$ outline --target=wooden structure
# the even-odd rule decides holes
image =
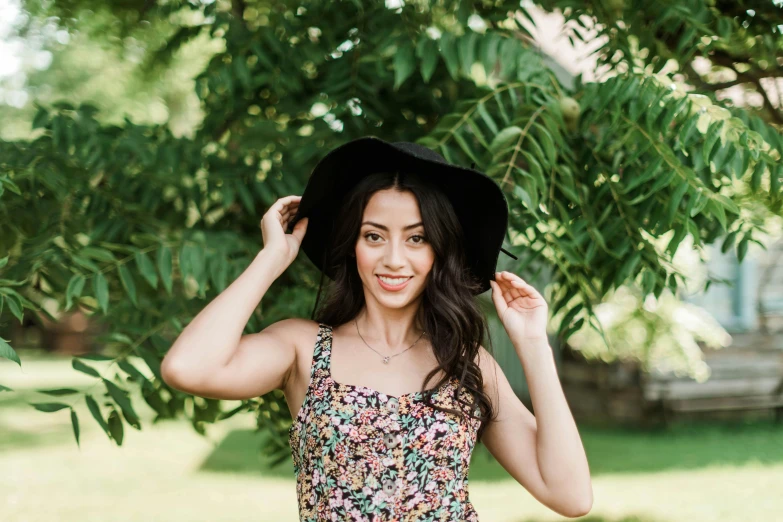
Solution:
[[[560,374],[562,385],[575,419],[597,423],[645,426],[667,424],[673,421],[698,418],[725,419],[773,418],[777,421],[783,421],[783,350],[772,348],[740,346],[705,351],[705,359],[711,371],[710,377],[702,384],[687,376],[678,376],[670,372],[642,372],[637,362],[617,362],[589,361],[571,350],[564,350]]]
[[[90,352],[94,347],[93,337],[97,332],[97,327],[80,309],[76,308],[60,314],[56,322],[50,320],[45,314],[38,312],[33,313],[27,312],[21,324],[16,321],[11,322],[11,344],[14,348],[35,347],[40,347],[49,352],[66,355],[79,355]]]
[[[679,416],[707,415],[712,418],[774,417],[778,421],[783,420],[783,350],[773,347],[766,347],[753,336],[734,335],[735,345],[721,349],[705,351],[706,361],[712,373],[707,381],[699,383],[689,378],[654,372],[644,377],[642,386],[645,400],[659,402],[665,422]],[[752,346],[742,346],[743,341],[752,343]]]

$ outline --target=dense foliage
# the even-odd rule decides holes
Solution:
[[[106,326],[105,354],[74,358],[73,367],[102,381],[105,394],[49,389],[50,395],[84,397],[94,418],[119,445],[126,425],[142,428],[127,391],[136,387],[161,420],[185,413],[196,428],[241,411],[254,411],[260,427],[270,430],[267,449],[285,459],[290,415],[279,390],[223,413],[219,401],[188,396],[166,386],[160,379],[159,362],[185,324],[244,270],[261,247],[258,220],[278,197],[301,193],[312,166],[330,148],[361,135],[374,134],[389,140],[420,141],[454,162],[484,170],[502,186],[511,205],[508,250],[519,258],[512,270],[524,275],[551,269],[550,305],[562,340],[584,327],[597,327],[592,308],[612,289],[632,283],[645,295],[677,290],[683,281],[670,259],[689,233],[698,247],[719,241],[743,258],[749,242],[758,242],[766,213],[780,214],[783,140],[776,128],[780,109],[735,107],[720,101],[689,68],[694,57],[735,57],[733,50],[744,49],[757,77],[781,55],[780,9],[771,3],[749,20],[733,3],[697,0],[685,2],[541,2],[544,9],[564,8],[567,19],[599,28],[601,62],[609,69],[598,82],[562,85],[529,39],[530,14],[513,2],[421,1],[390,9],[378,2],[134,2],[111,3],[115,22],[89,35],[111,40],[145,24],[166,34],[165,44],[147,54],[141,67],[160,71],[187,42],[200,37],[225,42],[193,82],[205,117],[192,136],[176,135],[167,124],[104,123],[94,104],[63,101],[38,107],[30,139],[0,142],[0,311],[21,320],[24,309],[39,310],[43,299],[54,298],[66,311],[78,306]],[[285,317],[309,315],[319,274],[302,255],[270,289],[246,327],[251,333]],[[26,6],[32,17],[57,16],[61,26],[73,31],[96,11],[107,14],[101,2],[76,1]],[[704,94],[689,93],[661,67],[670,58]],[[90,359],[110,359],[113,376],[90,367]],[[0,338],[0,355],[20,363],[16,352]],[[44,412],[70,408],[64,401],[36,405]],[[150,369],[142,372],[130,361],[137,357]],[[78,441],[78,419],[71,411]]]

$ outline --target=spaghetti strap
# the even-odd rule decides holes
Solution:
[[[316,339],[311,363],[309,389],[316,383],[314,382],[330,376],[330,358],[331,334],[332,326],[320,322]]]
[[[311,405],[312,400],[311,396],[316,388],[321,387],[321,381],[328,375],[329,355],[329,350],[324,348],[325,340],[331,332],[331,326],[327,325],[320,322],[316,338],[310,367],[309,380],[307,390],[303,402],[300,407],[299,412],[295,418],[290,430],[295,430],[297,421],[303,419]]]

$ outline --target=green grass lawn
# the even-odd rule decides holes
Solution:
[[[87,390],[96,381],[70,368],[70,359],[27,358],[22,354],[23,368],[0,360],[0,383],[16,390],[0,394],[0,520],[12,522],[169,521],[297,521],[295,484],[290,460],[272,469],[259,452],[260,439],[250,415],[238,416],[208,428],[207,437],[200,436],[184,420],[151,423],[152,412],[141,399],[133,402],[143,421],[142,432],[127,428],[122,448],[110,442],[90,416],[81,396],[52,397],[34,392],[39,388],[74,387]],[[610,430],[580,426],[592,473],[595,503],[591,514],[578,520],[595,522],[730,521],[783,521],[783,427],[761,422],[749,424],[681,426],[657,433],[622,428]],[[473,455],[470,476],[470,497],[483,521],[539,522],[564,520],[534,499],[479,444]],[[47,414],[33,409],[27,402],[74,401],[82,430],[81,449],[75,443],[67,410]]]

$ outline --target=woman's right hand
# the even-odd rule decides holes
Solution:
[[[267,211],[262,218],[260,225],[263,240],[264,250],[271,251],[285,263],[283,269],[287,268],[293,261],[297,255],[306,231],[308,218],[304,218],[298,221],[291,234],[286,234],[289,222],[297,212],[301,196],[292,195],[278,199]]]

